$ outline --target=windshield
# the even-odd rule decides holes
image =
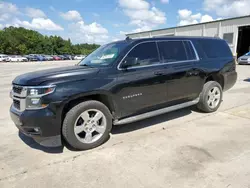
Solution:
[[[244,55],[246,56],[250,56],[250,52],[249,52]]]
[[[117,43],[111,43],[100,47],[89,55],[78,64],[80,65],[99,66],[107,66],[113,63],[128,44],[127,42],[119,42]]]

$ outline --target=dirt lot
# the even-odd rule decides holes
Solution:
[[[106,188],[119,187],[137,188],[141,187],[156,188],[183,188],[209,188],[213,187],[224,188],[250,188],[250,66],[237,66],[239,76],[237,83],[234,88],[224,94],[224,101],[218,112],[211,114],[204,114],[196,112],[192,107],[139,122],[114,128],[110,140],[102,146],[93,150],[80,152],[71,151],[66,148],[49,149],[41,147],[28,138],[18,134],[18,131],[10,119],[8,110],[11,103],[9,96],[12,78],[20,74],[31,71],[75,64],[77,62],[61,62],[0,64],[0,89],[1,106],[0,129],[0,187],[38,188],[43,187],[102,187]]]

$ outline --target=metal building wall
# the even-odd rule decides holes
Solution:
[[[201,36],[218,37],[223,38],[224,33],[233,33],[233,43],[229,45],[234,55],[236,55],[238,38],[238,27],[250,25],[250,16],[246,16],[244,17],[234,18],[212,22],[200,24],[184,26],[173,28],[144,32],[140,33],[128,34],[129,37],[134,38],[156,37],[159,36],[169,36],[173,35],[178,36]]]

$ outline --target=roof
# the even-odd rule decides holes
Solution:
[[[133,33],[126,34],[126,36],[137,34],[141,34],[150,32],[159,31],[172,29],[181,28],[193,26],[201,25],[209,23],[213,23],[225,21],[232,20],[240,19],[249,17],[250,19],[250,15],[246,15],[246,16],[235,17],[224,19],[217,20],[213,21],[200,23],[187,25],[181,26],[172,27],[160,29],[145,31],[141,32]]]

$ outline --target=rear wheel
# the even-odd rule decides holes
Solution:
[[[98,101],[87,101],[81,103],[74,107],[67,113],[63,123],[62,132],[64,137],[68,144],[77,149],[84,150],[90,149],[98,146],[105,142],[109,138],[109,134],[111,130],[112,126],[112,117],[108,108],[103,104]]]
[[[221,85],[217,82],[213,81],[210,81],[204,84],[203,90],[200,96],[200,100],[197,106],[201,111],[209,113],[212,112],[216,111],[220,106],[222,99],[223,94]]]

